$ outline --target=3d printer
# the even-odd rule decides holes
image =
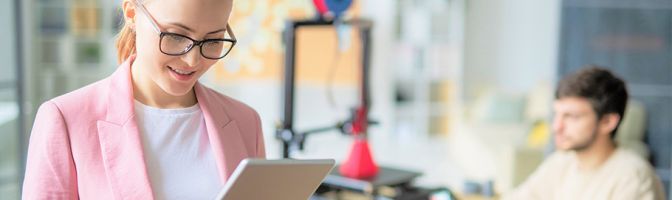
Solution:
[[[283,40],[285,49],[284,68],[283,106],[282,121],[278,126],[276,132],[276,136],[282,143],[283,158],[290,158],[292,151],[304,149],[304,145],[307,136],[336,129],[342,133],[354,137],[354,142],[347,160],[343,163],[327,177],[318,192],[349,190],[361,192],[374,197],[378,195],[378,188],[382,187],[393,188],[395,192],[394,199],[406,200],[417,199],[429,199],[432,194],[444,193],[452,199],[450,192],[446,188],[430,189],[424,189],[411,186],[411,182],[422,173],[377,166],[372,157],[366,136],[369,125],[376,124],[376,122],[368,118],[370,103],[369,76],[371,58],[371,31],[374,24],[368,19],[350,19],[346,20],[342,18],[343,14],[352,4],[352,0],[312,0],[318,12],[316,19],[296,21],[292,20],[287,22],[283,34]],[[304,131],[298,131],[294,128],[294,124],[296,57],[296,30],[302,27],[321,26],[337,26],[346,24],[357,27],[361,41],[362,54],[359,89],[359,103],[353,110],[349,118],[336,123],[330,126]]]

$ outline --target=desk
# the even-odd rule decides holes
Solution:
[[[408,186],[413,180],[421,175],[421,173],[386,167],[379,167],[379,173],[374,177],[363,179],[359,179],[342,176],[339,171],[339,166],[336,166],[325,179],[322,185],[328,187],[336,189],[345,189],[362,193],[374,196],[378,195],[379,191],[382,187],[390,187],[392,188]]]

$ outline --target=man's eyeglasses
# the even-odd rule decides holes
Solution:
[[[151,16],[142,3],[138,0],[134,0],[133,2],[140,12],[144,13],[145,17],[149,20],[152,25],[152,27],[160,36],[159,48],[162,53],[173,56],[178,56],[186,54],[196,46],[200,46],[200,52],[203,57],[210,59],[220,59],[226,56],[231,50],[237,41],[229,25],[226,26],[226,30],[231,39],[214,39],[196,40],[184,35],[161,31],[156,21]]]

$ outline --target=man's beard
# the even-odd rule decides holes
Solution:
[[[582,143],[576,144],[570,147],[569,150],[574,151],[580,152],[585,150],[591,147],[595,142],[597,138],[597,126],[592,132],[590,138]]]

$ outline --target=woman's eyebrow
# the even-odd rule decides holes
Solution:
[[[212,34],[213,34],[226,31],[226,28],[221,28],[223,29],[218,29],[218,30],[207,33],[207,35]]]
[[[186,30],[186,31],[193,32],[194,32],[193,29],[192,29],[185,25],[180,23],[174,22],[176,23],[168,23],[171,25],[179,27]],[[208,35],[213,34],[221,32],[226,31],[226,28],[221,28],[223,29],[214,30],[216,31],[209,32],[205,35]]]
[[[175,22],[172,22],[168,24],[179,27],[186,30],[186,31],[193,32],[193,29],[190,28],[183,24]]]

